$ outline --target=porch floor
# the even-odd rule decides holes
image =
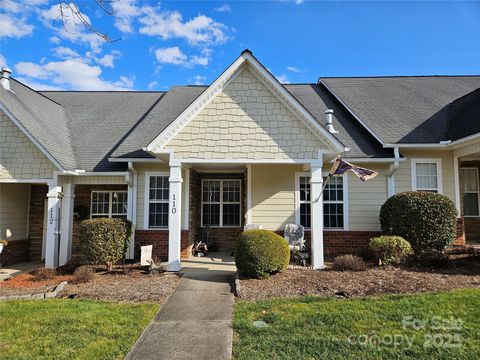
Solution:
[[[11,265],[7,265],[0,269],[0,281],[3,281],[12,278],[21,274],[27,273],[32,271],[38,268],[43,266],[43,262],[22,262],[15,264]]]

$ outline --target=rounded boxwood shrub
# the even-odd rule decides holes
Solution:
[[[400,236],[394,236],[396,235],[388,236],[384,236],[376,237],[371,239],[369,245],[370,249],[375,255],[378,260],[385,264],[397,264],[403,261],[406,257],[412,253],[412,249],[410,243]]]
[[[402,237],[410,243],[416,256],[420,258],[424,257],[441,256],[456,238],[457,212],[454,203],[446,196],[436,193],[416,191],[416,192],[411,191],[398,194],[391,197],[385,202],[380,211],[380,222],[383,233],[389,235],[397,235]]]
[[[130,238],[132,230],[132,225],[130,221],[122,219],[106,218],[96,218],[82,221],[79,228],[79,234],[81,250],[87,261],[92,264],[97,264],[106,265],[110,271],[114,264],[123,258],[128,248]]]
[[[280,272],[286,269],[289,263],[290,257],[290,252],[288,242],[281,236],[269,230],[249,230],[241,233],[236,240],[234,253],[235,255],[235,262],[238,269],[243,275],[248,277],[263,278],[268,277],[271,273]]]

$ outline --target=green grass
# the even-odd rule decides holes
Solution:
[[[340,299],[312,297],[251,302],[240,301],[235,305],[234,326],[235,333],[233,353],[235,359],[408,359],[480,359],[480,289],[466,289],[450,292],[344,300]],[[436,316],[443,319],[458,318],[464,321],[459,330],[432,330],[432,323]],[[396,346],[381,342],[382,345],[350,343],[348,338],[364,340],[360,335],[370,335],[370,339],[383,339],[388,341],[390,335],[396,335],[399,342],[400,336],[404,343]],[[417,319],[430,321],[428,325],[422,329],[415,330],[411,327],[403,328],[402,321],[406,315]],[[460,347],[423,346],[431,334],[439,345],[451,339],[451,344],[459,344],[458,339],[450,338],[448,334],[458,334],[461,339]],[[262,320],[269,325],[260,329],[252,324],[255,320]],[[406,335],[412,342],[412,347],[405,344]]]
[[[81,300],[55,299],[49,300],[0,302],[0,359],[122,359],[129,350],[158,309],[158,304],[131,304]]]

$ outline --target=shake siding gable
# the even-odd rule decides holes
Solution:
[[[298,159],[318,159],[318,150],[328,148],[246,67],[240,74],[231,81],[221,93],[217,96],[187,125],[164,147],[173,150],[177,159],[255,159],[275,160]]]
[[[52,178],[54,172],[57,168],[3,112],[0,112],[0,179],[41,179]]]

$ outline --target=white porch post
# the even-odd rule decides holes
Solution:
[[[72,252],[73,219],[74,197],[74,189],[75,185],[71,184],[63,184],[63,192],[61,218],[61,231],[59,249],[59,266],[65,265],[71,258]]]
[[[311,164],[311,174],[310,178],[311,194],[311,247],[312,257],[311,261],[313,269],[320,269],[324,268],[323,230],[323,197],[322,190],[323,186],[322,167],[322,160],[320,157],[319,161]]]
[[[137,212],[137,186],[138,180],[137,173],[133,166],[133,163],[129,162],[128,165],[129,170],[128,181],[127,211],[127,219],[132,222],[132,232],[129,247],[125,255],[125,259],[134,259],[135,239],[135,235]]]
[[[58,255],[59,253],[58,249],[60,233],[60,222],[61,200],[61,195],[62,187],[56,184],[52,185],[49,185],[47,194],[48,202],[47,227],[46,242],[45,267],[50,268],[56,268],[58,265]]]
[[[168,257],[168,262],[167,271],[179,271],[181,268],[180,256],[181,238],[181,206],[182,202],[181,197],[182,184],[181,165],[180,161],[172,159],[170,162],[170,174],[169,181],[170,185],[169,214],[169,234]]]

